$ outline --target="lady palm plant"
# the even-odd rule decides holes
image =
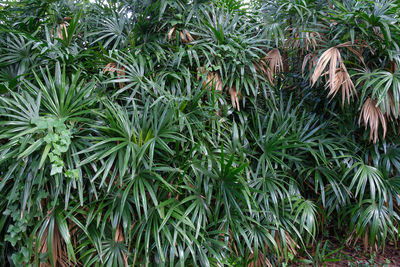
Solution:
[[[24,248],[30,247],[23,240],[19,240],[16,234],[30,226],[41,227],[40,233],[34,241],[43,253],[48,252],[52,255],[50,259],[52,263],[66,260],[62,258],[62,251],[52,251],[54,241],[61,247],[63,240],[68,249],[68,258],[75,258],[64,214],[58,214],[60,207],[67,207],[70,200],[74,200],[75,196],[71,195],[73,189],[78,189],[76,197],[83,205],[83,187],[82,172],[77,167],[77,157],[72,154],[85,142],[78,137],[82,129],[80,125],[85,121],[85,116],[89,111],[94,99],[91,93],[94,87],[93,83],[84,85],[77,74],[70,79],[66,77],[65,69],[61,71],[61,66],[57,63],[54,77],[50,73],[42,72],[42,78],[36,75],[35,85],[27,81],[23,83],[21,93],[13,92],[1,98],[1,107],[3,116],[1,138],[7,142],[1,146],[2,157],[1,162],[2,166],[8,166],[1,187],[10,189],[3,191],[7,210],[12,206],[17,209],[8,212],[7,220],[10,225],[6,239],[11,239],[13,243],[20,242]],[[22,220],[22,229],[14,228],[13,222],[20,225]],[[39,218],[39,224],[25,218]],[[27,258],[14,260],[15,264],[21,263]],[[54,215],[53,219],[41,217],[47,213],[50,217]],[[19,212],[19,220],[13,213]],[[26,187],[18,187],[21,182]],[[60,196],[65,198],[60,203]]]
[[[0,261],[13,265],[57,266],[277,266],[286,264],[331,227],[348,240],[348,244],[362,240],[366,248],[377,248],[397,239],[399,216],[399,156],[395,131],[398,108],[398,4],[391,1],[265,1],[264,8],[255,10],[261,3],[244,6],[237,1],[117,1],[75,2],[46,1],[26,21],[16,16],[35,3],[27,0],[9,4],[1,9],[0,59],[0,197],[0,236]],[[371,129],[372,144],[359,125],[361,121]]]

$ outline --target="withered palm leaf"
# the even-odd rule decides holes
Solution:
[[[327,96],[335,96],[341,87],[342,90],[342,105],[344,105],[344,101],[346,98],[349,103],[350,101],[350,97],[357,93],[354,85],[343,62],[340,52],[337,47],[332,47],[327,50],[321,55],[319,59],[312,75],[311,82],[313,87],[320,77],[328,75],[329,77],[327,81],[326,87],[330,90]],[[326,68],[328,70],[325,72]]]
[[[115,232],[114,242],[117,243],[123,243],[125,241],[125,237],[124,237],[122,228],[119,224]],[[128,257],[126,253],[124,252],[122,252],[122,257],[124,265],[124,266],[128,266]]]
[[[63,20],[63,22],[58,25],[57,28],[57,37],[62,40],[64,40],[64,36],[66,39],[68,36],[68,28],[69,24],[68,21],[69,21],[73,18],[69,17],[65,17]]]
[[[397,119],[399,115],[400,111],[400,72],[395,72],[393,73],[385,70],[377,69],[370,73],[368,69],[362,73],[357,81],[356,86],[363,85],[362,87],[361,100],[364,100],[366,96],[370,96],[372,98],[376,100],[377,104],[385,115],[392,116]]]
[[[273,84],[275,81],[275,75],[276,75],[283,71],[283,61],[279,49],[273,49],[267,53],[265,57],[261,58],[259,62],[255,64],[256,69],[267,77],[270,83]]]
[[[336,47],[332,47],[327,50],[320,56],[313,74],[311,78],[312,85],[313,87],[320,77],[322,77],[329,62],[328,74],[329,72],[329,86],[332,88],[334,85],[335,76],[337,67],[342,63],[342,60],[341,55],[339,51]]]
[[[214,72],[207,72],[207,71],[204,67],[200,67],[198,71],[200,73],[198,74],[206,75],[207,73],[206,79],[203,83],[203,88],[214,88],[216,92],[217,91],[222,92],[223,90],[223,83],[221,77],[218,73]],[[200,75],[198,75],[198,80],[200,77]]]
[[[239,99],[241,98],[241,94],[240,90],[239,92],[237,91],[235,86],[232,86],[229,90],[229,92],[233,108],[236,109],[236,108],[240,111]]]
[[[328,97],[335,97],[336,95],[339,91],[341,88],[342,94],[342,104],[343,106],[346,98],[348,104],[349,102],[350,104],[350,97],[357,94],[355,87],[347,71],[343,64],[344,70],[341,66],[341,68],[337,68],[335,74],[335,79],[332,87],[327,82],[326,87],[329,88]]]
[[[118,64],[114,62],[110,62],[103,68],[103,72],[104,74],[108,73],[112,73],[116,72],[117,73],[117,77],[120,78],[124,77],[126,73],[125,68],[126,67],[118,67]],[[122,88],[124,87],[124,83],[120,82],[119,83],[119,87]]]
[[[308,53],[303,59],[302,66],[302,70],[303,76],[307,65],[308,64],[309,66],[309,71],[310,73],[315,66],[317,62],[317,57],[315,53]]]
[[[311,31],[302,31],[298,29],[296,29],[295,31],[294,29],[292,36],[287,42],[287,46],[290,48],[296,48],[301,49],[301,52],[307,51],[311,51],[316,49],[318,45],[318,41],[321,39],[321,35],[319,32]]]
[[[58,266],[65,267],[74,265],[75,258],[74,254],[71,258],[71,253],[73,253],[72,245],[70,242],[70,234],[63,217],[57,216],[57,220],[53,217],[46,219],[42,225],[38,236],[40,241],[37,245],[38,251],[40,254],[49,253],[50,257],[48,262],[41,262],[40,267]]]
[[[178,31],[175,26],[168,31],[167,36],[167,40],[170,41],[175,33],[179,35],[181,42],[185,43],[189,43],[193,41],[194,41],[194,39],[192,35],[185,29],[181,31]]]
[[[375,144],[378,140],[379,138],[378,129],[379,131],[379,126],[381,123],[383,130],[383,138],[385,138],[387,130],[387,127],[386,120],[383,113],[379,107],[378,108],[377,103],[374,99],[368,98],[363,105],[360,115],[359,120],[359,124],[360,124],[362,120],[366,128],[369,127],[370,129],[370,137],[369,135],[370,140],[374,142]]]

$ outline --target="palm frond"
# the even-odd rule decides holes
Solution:
[[[270,51],[266,54],[266,55],[255,64],[255,66],[259,72],[263,73],[268,79],[272,85],[275,81],[275,76],[283,71],[283,64],[282,57],[280,53],[279,49],[274,49]]]
[[[328,76],[326,87],[330,90],[327,96],[335,96],[341,87],[342,90],[342,104],[343,106],[346,98],[349,104],[351,96],[356,95],[355,87],[351,79],[346,67],[343,62],[342,57],[337,47],[332,47],[327,50],[320,56],[316,65],[313,73],[311,79],[312,86],[314,86],[320,77],[324,76]],[[328,65],[328,68],[326,72],[324,72],[326,69]]]
[[[386,120],[382,111],[377,105],[376,101],[370,98],[367,98],[362,107],[362,108],[359,119],[359,124],[363,121],[365,128],[369,127],[370,131],[370,135],[369,136],[370,140],[375,143],[379,140],[379,136],[378,129],[379,131],[379,126],[382,126],[383,130],[383,137],[384,139],[387,131],[387,127]]]
[[[235,86],[232,86],[229,90],[229,92],[231,100],[232,105],[234,109],[238,109],[239,112],[240,110],[239,98],[240,100],[241,98],[241,94],[240,90],[239,92],[237,91]]]
[[[124,67],[119,67],[117,63],[113,62],[109,62],[103,69],[103,73],[117,73],[117,79],[123,79],[126,74],[126,68]],[[125,84],[123,82],[119,82],[118,84],[120,88],[120,89],[124,88]]]
[[[221,79],[221,76],[216,72],[207,71],[204,67],[200,67],[198,70],[200,75],[206,75],[206,79],[203,83],[203,88],[208,88],[213,89],[216,91],[222,92],[223,90],[223,83]],[[199,74],[198,76],[198,80],[200,78]]]

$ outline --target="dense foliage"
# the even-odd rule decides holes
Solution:
[[[362,238],[366,249],[379,249],[398,239],[400,194],[400,151],[398,129],[400,95],[400,2],[388,0],[269,0],[244,3],[238,0],[127,0],[121,1],[22,0],[7,1],[0,6],[0,218],[0,262],[16,266],[272,266],[289,264],[298,253],[324,235],[335,233],[353,243]]]

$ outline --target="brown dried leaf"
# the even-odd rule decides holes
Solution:
[[[297,251],[296,249],[300,248],[298,244],[293,240],[289,234],[285,230],[285,237],[284,235],[286,247],[287,251],[291,253],[291,254],[295,256],[297,255]],[[284,255],[284,250],[285,248],[282,248],[280,238],[278,232],[275,232],[275,240],[276,242],[281,255]]]
[[[217,73],[213,73],[212,84],[213,84],[216,91],[218,91],[222,92],[223,88],[223,83],[221,78],[219,74]]]
[[[315,50],[317,45],[317,40],[321,38],[321,37],[320,33],[316,32],[306,32],[305,35],[305,47],[306,51],[308,51],[312,49]]]
[[[229,92],[233,108],[235,109],[237,108],[239,112],[240,110],[239,99],[241,99],[241,94],[240,90],[238,93],[235,86],[232,86],[229,90]]]
[[[183,30],[185,31],[183,31],[186,37],[187,43],[189,43],[193,41],[194,41],[194,39],[192,35],[185,29]]]
[[[55,266],[67,267],[71,266],[75,266],[71,260],[72,259],[68,258],[68,254],[65,243],[64,242],[59,231],[57,224],[54,224],[53,236],[52,245],[52,255]],[[39,252],[40,254],[47,253],[48,251],[48,225],[40,241],[39,248]],[[51,266],[50,262],[43,262],[38,266],[43,267],[49,267]]]
[[[317,62],[317,58],[316,54],[312,53],[311,53],[309,54],[308,54],[304,57],[302,65],[302,74],[303,72],[303,75],[308,62],[309,68],[310,73],[312,69],[313,69]]]
[[[259,62],[255,64],[256,69],[267,77],[270,83],[273,84],[275,80],[275,75],[276,75],[283,71],[283,64],[282,57],[279,51],[279,49],[273,49],[267,53],[265,57],[261,58]]]
[[[198,67],[198,72],[197,79],[200,79],[200,74],[204,75],[207,74],[206,80],[203,83],[203,88],[214,88],[216,92],[217,91],[223,92],[222,91],[223,87],[223,83],[221,78],[219,74],[218,73],[208,72],[207,71],[204,67],[200,67],[199,69]]]
[[[118,225],[116,231],[115,235],[114,240],[115,243],[124,242],[125,240],[125,238],[123,234],[123,231],[120,225]],[[124,265],[125,267],[128,266],[128,255],[127,257],[126,253],[122,252],[123,262],[124,260]]]
[[[172,27],[169,31],[167,35],[167,37],[168,41],[170,41],[175,30],[175,27]]]
[[[63,32],[64,30],[65,37],[68,37],[67,28],[69,25],[70,24],[66,21],[64,21],[64,22],[58,25],[57,30],[57,35],[59,39],[63,40],[64,37]]]
[[[335,79],[333,85],[333,87],[330,87],[330,84],[326,83],[326,88],[329,88],[328,97],[335,97],[336,95],[339,91],[341,88],[342,94],[342,104],[343,106],[346,98],[348,104],[349,102],[350,104],[350,97],[357,94],[355,87],[343,63],[341,67],[336,69],[335,75]]]
[[[188,42],[184,33],[181,31],[180,34],[180,38],[183,43],[187,43]]]
[[[360,115],[359,120],[359,124],[361,124],[362,119],[366,129],[368,126],[370,129],[370,141],[376,142],[379,138],[378,129],[379,131],[379,126],[381,123],[383,130],[383,138],[384,140],[387,130],[387,126],[385,117],[380,108],[376,105],[376,101],[370,98],[368,98],[363,105]]]
[[[120,78],[124,77],[126,73],[125,70],[126,70],[125,67],[119,68],[116,62],[110,62],[103,68],[103,72],[104,74],[108,72],[111,73],[117,72],[117,77]],[[120,88],[122,88],[124,87],[124,83],[120,82],[119,85]]]
[[[312,87],[322,75],[324,72],[329,62],[329,67],[328,71],[329,75],[329,83],[332,88],[334,81],[335,77],[335,73],[338,63],[342,63],[342,61],[341,56],[339,51],[336,47],[332,47],[327,50],[320,56],[313,74],[311,77]]]
[[[287,29],[292,32],[291,37],[289,37],[285,43],[286,44],[285,48],[291,49],[295,48],[300,50],[300,55],[303,55],[304,52],[314,51],[317,47],[319,42],[322,38],[321,33],[317,32],[301,31],[300,32],[298,28],[295,29],[291,28]]]
[[[103,69],[103,72],[104,74],[108,72],[113,73],[117,70],[117,63],[113,62],[108,63]]]
[[[258,251],[258,256],[256,260],[252,260],[254,259],[254,253],[252,253],[250,254],[248,260],[251,262],[246,266],[249,267],[273,267],[272,263],[269,260],[263,253],[259,252]]]
[[[313,87],[317,81],[320,77],[328,75],[328,78],[326,86],[329,90],[328,96],[335,96],[341,88],[342,94],[342,104],[343,106],[346,98],[348,103],[350,102],[350,97],[357,94],[355,87],[351,79],[346,67],[343,62],[339,51],[336,47],[332,47],[324,52],[320,57],[315,68],[313,73],[310,79]],[[325,71],[328,65],[329,62],[329,66],[326,72]],[[344,44],[340,45],[343,46]]]
[[[388,91],[389,101],[389,109],[387,110],[391,111],[386,114],[390,119],[392,116],[392,114],[395,119],[397,119],[400,114],[396,113],[395,103],[393,95],[393,91],[391,90]]]
[[[338,48],[342,47],[346,48],[360,59],[364,66],[366,66],[364,59],[362,55],[363,50],[361,50],[365,47],[369,47],[372,53],[372,50],[370,46],[364,41],[356,41],[353,43],[349,41],[336,46]],[[358,49],[358,50],[356,49],[357,47]]]

